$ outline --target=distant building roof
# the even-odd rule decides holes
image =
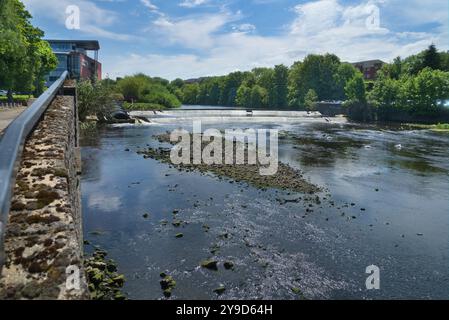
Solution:
[[[386,63],[378,59],[374,59],[376,60],[371,60],[356,62],[350,64],[354,65],[358,65],[369,66],[377,64],[384,64]]]
[[[99,50],[100,48],[99,42],[96,40],[62,40],[46,39],[47,42],[52,43],[70,43],[74,44],[78,47],[87,50]]]

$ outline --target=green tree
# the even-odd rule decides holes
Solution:
[[[318,97],[316,93],[313,89],[310,89],[307,93],[305,97],[304,105],[306,109],[307,110],[311,111],[316,110],[316,106],[318,99]]]
[[[247,86],[242,84],[239,88],[237,92],[237,96],[236,101],[238,106],[245,107],[251,107],[252,89]]]
[[[433,70],[429,68],[425,68],[415,77],[411,77],[405,80],[404,87],[405,85],[405,93],[407,101],[410,103],[412,114],[420,116],[429,116],[437,114],[440,110],[438,103],[439,100],[445,100],[449,99],[449,73],[438,70]]]
[[[366,92],[364,80],[362,75],[359,71],[358,73],[356,73],[354,77],[348,81],[345,87],[345,91],[346,95],[350,101],[351,100],[356,101],[364,103],[366,102]]]
[[[33,26],[30,21],[32,17],[21,2],[17,0],[0,0],[0,87],[8,90],[8,98],[11,103],[12,99],[12,91],[35,91],[36,94],[40,94],[43,90],[43,86],[44,76],[57,65],[57,59],[51,50],[48,43],[42,39],[44,34],[41,30]]]
[[[198,83],[194,83],[190,84],[185,84],[182,89],[183,103],[191,105],[199,104],[197,99],[199,91],[199,87]]]
[[[423,68],[430,68],[435,70],[440,69],[440,56],[434,44],[433,44],[428,47],[428,49],[424,51],[423,56]]]
[[[333,100],[338,98],[339,94],[338,95],[337,85],[335,80],[338,69],[340,65],[340,61],[338,57],[330,54],[324,55],[308,55],[303,62],[294,64],[291,69],[289,78],[290,88],[289,98],[290,104],[299,105],[303,105],[305,96],[309,89],[313,89],[318,96],[319,100]]]
[[[263,88],[257,85],[255,85],[251,90],[251,98],[250,107],[253,108],[262,108],[266,102],[267,94],[266,90]]]
[[[283,65],[276,65],[272,77],[272,82],[268,92],[269,96],[268,96],[270,107],[278,108],[287,107],[288,82],[288,71],[289,71],[287,67]]]

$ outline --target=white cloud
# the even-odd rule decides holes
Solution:
[[[179,6],[184,7],[191,8],[199,6],[208,2],[208,0],[183,0],[179,5]]]
[[[252,32],[256,30],[256,28],[253,24],[245,23],[243,24],[237,25],[233,25],[232,28],[235,31],[247,33],[248,32]]]
[[[398,6],[398,1],[394,0],[375,1],[369,0],[356,5],[346,5],[337,0],[320,0],[297,5],[293,9],[297,16],[286,28],[282,34],[275,36],[264,36],[250,32],[254,26],[244,23],[236,24],[244,18],[242,12],[233,13],[223,10],[215,14],[199,15],[175,19],[164,16],[156,19],[148,30],[152,39],[156,36],[160,36],[160,45],[175,46],[181,52],[188,49],[189,54],[133,54],[110,57],[110,61],[105,61],[105,66],[113,77],[138,72],[143,72],[172,79],[177,77],[188,78],[202,76],[225,74],[237,70],[248,70],[260,66],[271,66],[281,63],[288,65],[310,53],[336,53],[343,61],[356,61],[368,59],[381,59],[388,62],[398,55],[403,57],[419,52],[433,42],[442,50],[449,50],[447,41],[448,17],[448,4],[431,0],[433,10],[423,8],[423,13],[427,18],[420,18],[421,22],[432,21],[440,26],[428,32],[417,32],[412,26],[406,31],[397,32],[388,29],[382,19],[384,11]],[[380,7],[380,26],[373,28],[368,26],[366,21],[370,22],[376,5]],[[412,0],[406,7],[417,5],[416,9],[406,8],[407,19],[417,15],[414,11],[424,7],[416,0]],[[114,63],[116,61],[127,61],[122,65]],[[431,15],[432,10],[436,15]]]
[[[143,5],[152,11],[157,11],[158,9],[159,8],[155,5],[149,0],[140,0]]]
[[[204,15],[200,16],[194,16],[182,19],[171,19],[167,17],[160,17],[153,22],[151,27],[146,30],[161,36],[163,42],[168,42],[171,44],[175,44],[182,45],[183,47],[196,49],[201,48],[212,48],[216,43],[215,38],[218,31],[229,22],[234,21],[237,17],[225,12],[224,13]]]
[[[86,0],[78,0],[76,3],[80,10],[80,32],[104,38],[119,40],[134,40],[138,37],[131,35],[118,33],[105,29],[108,27],[112,27],[114,23],[118,21],[118,14],[112,11],[103,9],[91,2]],[[67,7],[74,4],[73,1],[67,0],[22,0],[28,10],[35,16],[49,17],[55,21],[63,28],[65,27],[65,23],[67,16],[65,12]]]

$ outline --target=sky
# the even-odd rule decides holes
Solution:
[[[398,56],[405,57],[423,50],[433,42],[439,50],[449,50],[449,1],[445,0],[323,0],[311,1],[289,0],[83,0],[21,0],[33,17],[32,23],[42,29],[47,39],[92,39],[99,40],[101,48],[99,55],[103,68],[103,77],[115,78],[140,72],[172,80],[176,78],[188,79],[204,76],[222,75],[235,71],[246,71],[258,67],[272,67],[277,64],[290,65],[312,53],[335,53],[342,61],[355,62],[364,60],[379,59],[388,62]],[[74,22],[67,7],[75,5],[79,8],[79,29],[67,28],[67,21]]]

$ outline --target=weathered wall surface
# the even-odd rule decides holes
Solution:
[[[80,198],[79,164],[77,142],[77,122],[74,117],[75,111],[74,96],[57,96],[26,143],[16,181],[6,233],[5,247],[7,256],[0,280],[0,299],[80,299],[89,298],[83,270],[83,243]],[[73,266],[80,269],[80,287],[67,286],[68,270],[73,270]]]

